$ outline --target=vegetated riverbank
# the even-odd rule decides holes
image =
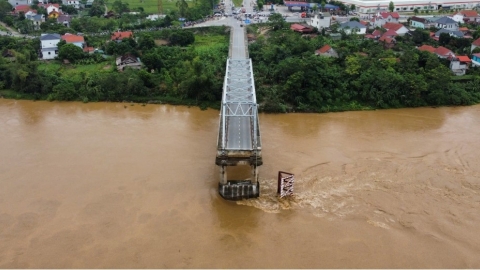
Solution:
[[[304,35],[290,31],[284,21],[280,18],[272,23],[273,29],[281,30],[265,31],[265,27],[255,25],[249,26],[249,32],[255,40],[249,46],[250,56],[254,63],[257,97],[265,111],[284,112],[288,111],[315,112],[430,106],[467,105],[480,103],[480,68],[469,67],[466,76],[454,76],[450,69],[448,60],[439,58],[433,53],[418,50],[417,46],[429,44],[435,47],[444,45],[458,55],[464,55],[466,51],[470,51],[470,41],[455,40],[447,44],[443,44],[430,38],[427,31],[418,29],[411,35],[399,36],[393,47],[389,45],[359,36],[342,34],[341,40],[333,40],[327,35]],[[325,46],[332,48],[330,57],[315,54],[315,51]]]
[[[98,101],[121,101],[148,103],[166,103],[218,108],[221,97],[226,58],[228,54],[229,29],[225,27],[212,27],[203,29],[167,30],[136,34],[137,40],[129,39],[119,42],[106,42],[102,48],[107,55],[94,54],[71,58],[76,53],[61,53],[69,44],[59,47],[59,55],[61,59],[48,61],[38,61],[36,53],[39,44],[38,40],[26,40],[0,36],[0,48],[12,57],[0,59],[1,96],[8,98],[69,101],[77,100],[85,102]],[[115,62],[117,56],[131,55],[140,59],[145,67],[141,70],[129,69],[118,71]],[[157,43],[168,43],[168,46],[158,46]],[[68,51],[77,48],[69,46]]]
[[[390,108],[430,106],[466,105],[480,103],[480,69],[471,67],[468,75],[460,77],[452,75],[447,62],[427,52],[421,52],[415,48],[415,36],[399,37],[396,45],[390,50],[381,43],[363,39],[356,36],[343,36],[342,40],[335,41],[324,35],[304,37],[289,30],[268,31],[271,25],[249,27],[249,33],[254,35],[255,40],[248,46],[253,60],[259,110],[266,112],[325,112]],[[165,103],[169,104],[219,108],[221,99],[226,60],[228,53],[229,29],[224,26],[183,30],[165,30],[138,34],[136,40],[129,39],[119,43],[106,41],[102,48],[112,57],[85,56],[80,59],[69,59],[69,65],[57,59],[47,62],[37,60],[38,39],[30,40],[0,37],[0,49],[13,57],[0,58],[0,95],[7,98],[40,100],[79,101],[87,102],[104,101],[150,103]],[[115,56],[129,54],[139,57],[145,66],[142,70],[127,69],[118,72],[115,62]],[[338,57],[316,56],[314,51],[326,45],[330,46],[337,52]],[[281,24],[274,29],[285,28],[284,22],[272,22]],[[168,46],[157,46],[162,43],[169,43]]]

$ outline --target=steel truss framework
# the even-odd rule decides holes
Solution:
[[[227,59],[226,73],[224,81],[222,102],[221,111],[220,138],[219,147],[223,150],[257,150],[260,145],[259,132],[258,115],[252,65],[251,59]],[[228,149],[228,140],[229,124],[231,120],[238,117],[249,119],[250,132],[246,133],[252,137],[248,140],[251,144],[240,149],[236,148],[232,149]]]

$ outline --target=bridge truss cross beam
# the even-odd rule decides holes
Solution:
[[[223,90],[217,150],[216,164],[220,167],[220,174],[219,193],[226,199],[232,200],[259,197],[258,166],[263,164],[261,153],[261,139],[258,118],[258,107],[256,101],[256,97],[252,65],[251,59],[228,59],[226,69]],[[250,165],[252,170],[252,176],[251,180],[227,180],[226,166]]]

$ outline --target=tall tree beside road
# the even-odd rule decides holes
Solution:
[[[350,7],[351,12],[352,11],[355,11],[356,9],[356,5],[354,4],[353,3]]]
[[[271,26],[273,30],[279,30],[284,28],[286,23],[283,17],[280,13],[275,13],[270,16],[268,20],[270,22],[270,26]]]
[[[177,9],[178,8],[180,16],[182,17],[186,17],[185,16],[187,12],[188,7],[188,3],[184,0],[177,0],[176,5]]]
[[[258,10],[263,10],[264,2],[262,0],[258,0],[257,3]]]
[[[395,8],[394,5],[393,1],[390,1],[388,8],[390,12],[393,12]]]

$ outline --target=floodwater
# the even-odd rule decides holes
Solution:
[[[0,99],[0,268],[345,268],[480,268],[480,106],[445,108],[425,108],[321,114],[260,115],[264,163],[260,170],[261,195],[259,199],[237,202],[226,202],[217,194],[218,170],[214,164],[218,125],[218,111],[178,106],[111,103],[67,103],[20,101]],[[279,170],[291,172],[296,175],[295,198],[279,200],[276,195],[276,175]]]

